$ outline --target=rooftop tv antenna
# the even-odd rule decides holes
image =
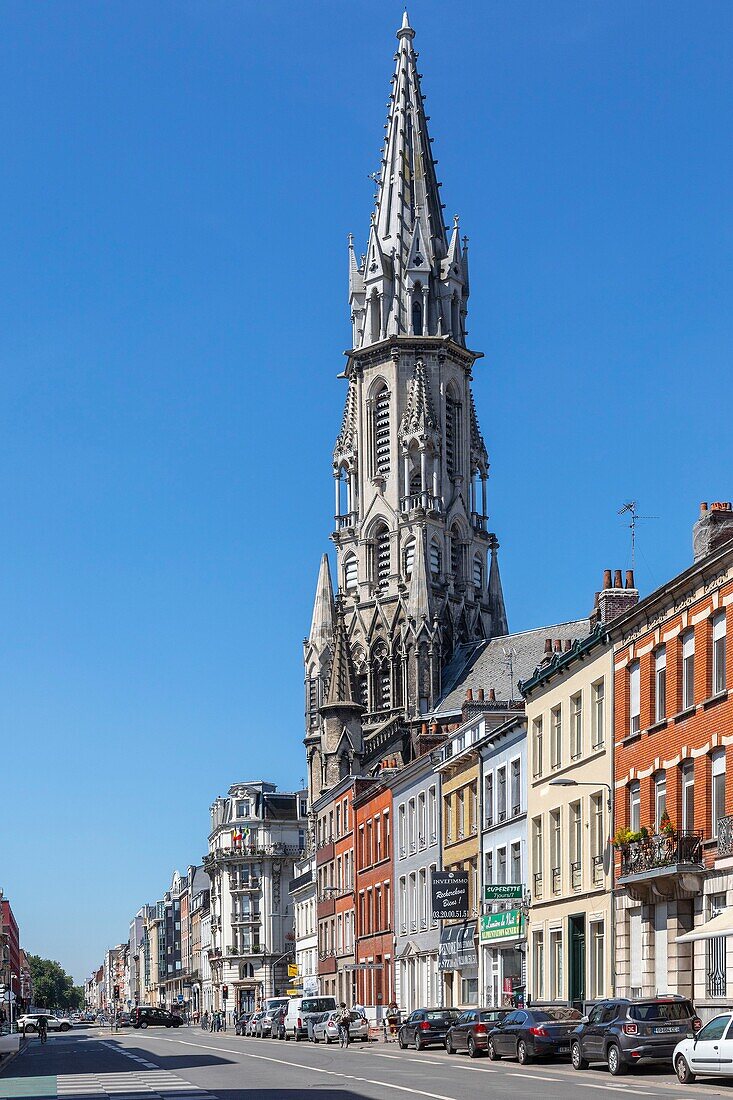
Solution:
[[[642,516],[638,514],[638,501],[629,501],[618,511],[618,515],[628,514],[631,517],[628,525],[631,533],[631,569],[635,568],[636,525],[638,521],[655,520],[659,518],[658,516]]]

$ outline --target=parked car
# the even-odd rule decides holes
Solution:
[[[275,1022],[280,1016],[281,1010],[280,1006],[276,1006],[267,1009],[262,1013],[257,1023],[255,1032],[256,1036],[261,1038],[268,1037],[273,1037]]]
[[[339,1039],[339,1034],[337,1018],[341,1010],[337,1009],[321,1014],[313,1026],[314,1042],[324,1041],[329,1044]],[[349,1023],[349,1040],[358,1040],[364,1042],[369,1042],[369,1027],[368,1020],[364,1017],[359,1015]]]
[[[17,1025],[19,1030],[29,1034],[38,1031],[38,1023],[41,1018],[45,1018],[48,1031],[55,1031],[66,1032],[70,1030],[72,1026],[70,1020],[45,1012],[38,1012],[22,1015],[17,1018]]]
[[[494,1060],[504,1057],[516,1058],[523,1066],[533,1058],[570,1054],[571,1038],[583,1018],[580,1012],[572,1008],[549,1006],[543,1009],[520,1009],[512,1011],[490,1031],[488,1042],[489,1057]]]
[[[126,1011],[117,1014],[116,1021],[118,1027],[126,1027],[131,1025],[131,1013]]]
[[[246,1028],[253,1014],[253,1013],[246,1012],[239,1015],[235,1022],[235,1035],[246,1035]]]
[[[489,1032],[510,1013],[511,1009],[487,1008],[466,1010],[455,1020],[449,1028],[445,1039],[445,1047],[449,1055],[465,1049],[472,1058],[488,1051],[488,1042]]]
[[[580,1070],[587,1068],[589,1062],[606,1062],[612,1075],[623,1075],[631,1067],[642,1062],[672,1062],[676,1046],[685,1037],[693,1038],[702,1025],[689,1000],[678,996],[632,1000],[620,998],[606,1000],[595,1005],[586,1019],[577,1029],[572,1039],[571,1058],[574,1068]]]
[[[256,1029],[260,1019],[264,1014],[264,1010],[260,1010],[252,1014],[246,1026],[245,1035],[253,1038],[256,1034]]]
[[[431,1045],[444,1045],[448,1030],[458,1017],[458,1012],[450,1009],[432,1009],[422,1008],[412,1012],[401,1025],[398,1031],[398,1041],[400,1048],[404,1049],[412,1043],[415,1049],[420,1051]]]
[[[286,1041],[292,1038],[298,1041],[307,1037],[307,1020],[309,1016],[329,1011],[338,1008],[336,1000],[333,996],[312,996],[314,997],[291,998],[288,1003],[284,1027]]]
[[[131,1017],[131,1026],[136,1029],[144,1029],[150,1026],[163,1026],[167,1028],[182,1026],[182,1017],[164,1009],[147,1006],[140,1006],[132,1010]]]
[[[728,1012],[715,1017],[699,1030],[695,1037],[686,1037],[677,1043],[673,1055],[673,1063],[679,1082],[685,1085],[693,1083],[697,1075],[708,1076],[733,1076],[733,1013]]]

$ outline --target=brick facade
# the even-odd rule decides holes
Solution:
[[[354,802],[356,838],[355,849],[356,964],[373,964],[375,969],[356,971],[357,1000],[363,1005],[383,1009],[394,999],[394,959],[395,949],[392,890],[393,879],[392,808],[392,791],[387,782],[373,782]]]

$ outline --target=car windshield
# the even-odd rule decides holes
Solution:
[[[690,1019],[694,1014],[692,1004],[687,1001],[660,1001],[631,1005],[629,1009],[630,1018],[638,1021],[647,1022],[661,1020],[672,1020],[676,1021]]]
[[[435,1011],[426,1013],[426,1019],[431,1022],[443,1022],[456,1019],[458,1014],[456,1012],[446,1011]]]
[[[333,1009],[332,998],[310,998],[302,1000],[301,1008],[301,1012],[323,1012]]]
[[[581,1013],[575,1009],[558,1007],[542,1011],[533,1012],[533,1016],[536,1021],[555,1022],[563,1022],[580,1021],[582,1017]]]

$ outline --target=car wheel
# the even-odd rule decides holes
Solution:
[[[59,1031],[66,1032],[70,1030],[70,1025],[68,1024],[62,1024]]]
[[[146,1021],[141,1021],[139,1025],[140,1029],[146,1029],[148,1026],[148,1022]]]
[[[530,1055],[525,1040],[519,1040],[517,1046],[517,1060],[521,1065],[525,1066],[530,1062]]]
[[[36,1027],[32,1024],[30,1024],[26,1026],[24,1030],[28,1033],[33,1033],[37,1031]]]
[[[456,1053],[455,1049],[452,1043],[450,1035],[446,1035],[445,1046],[446,1051],[450,1056]]]
[[[622,1060],[618,1045],[614,1043],[609,1046],[607,1054],[608,1067],[611,1074],[615,1076],[624,1075],[627,1071],[627,1066]]]
[[[488,1053],[489,1059],[493,1061],[500,1060],[500,1057],[496,1049],[493,1039],[490,1038],[488,1042]]]
[[[398,1031],[398,1044],[400,1049],[404,1050],[408,1047],[404,1036],[402,1031]]]
[[[414,1042],[414,1047],[415,1051],[420,1052],[424,1050],[424,1046],[419,1036],[416,1031]]]
[[[571,1061],[574,1069],[580,1071],[588,1068],[588,1061],[583,1057],[581,1047],[579,1042],[572,1043],[571,1052]]]
[[[171,1022],[166,1022],[165,1026],[166,1026],[167,1029],[170,1029],[172,1025]]]
[[[475,1058],[478,1056],[479,1052],[474,1039],[473,1036],[469,1036],[467,1040],[467,1050],[469,1058]]]
[[[678,1079],[682,1085],[692,1084],[695,1080],[695,1074],[693,1074],[684,1056],[680,1055],[677,1059],[675,1065],[675,1069]]]

